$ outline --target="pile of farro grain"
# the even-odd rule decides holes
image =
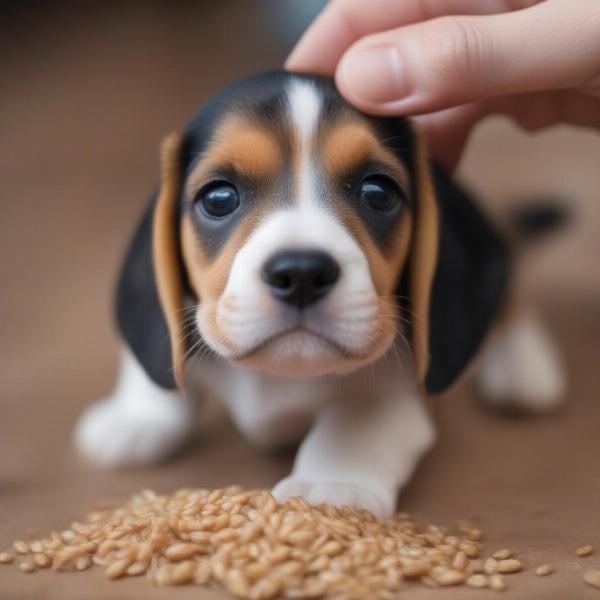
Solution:
[[[279,506],[268,491],[244,491],[236,487],[215,490],[183,489],[171,495],[159,495],[146,490],[134,496],[121,508],[96,510],[61,533],[53,532],[48,538],[30,542],[18,541],[14,545],[20,569],[25,572],[51,567],[57,570],[85,570],[94,566],[102,567],[109,579],[145,575],[155,585],[196,584],[224,588],[236,597],[253,599],[286,598],[391,598],[410,583],[433,587],[459,585],[500,590],[505,588],[504,574],[521,571],[521,564],[509,550],[500,550],[486,560],[480,559],[482,531],[464,524],[457,527],[454,535],[438,525],[419,529],[407,514],[400,513],[385,523],[379,522],[367,511],[327,506],[310,506],[302,498],[294,498]],[[14,553],[0,553],[0,562],[14,562]]]

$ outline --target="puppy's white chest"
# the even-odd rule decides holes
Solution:
[[[237,426],[255,445],[268,448],[299,442],[310,426],[315,416],[323,405],[337,396],[336,389],[332,382],[322,378],[293,379],[273,376],[268,374],[242,369],[223,360],[218,360],[189,375],[215,395],[216,399],[226,407]]]

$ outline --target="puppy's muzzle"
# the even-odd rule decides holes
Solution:
[[[328,253],[318,250],[285,250],[277,253],[268,260],[263,267],[261,275],[263,280],[267,285],[273,297],[279,301],[291,306],[301,309],[317,302],[327,295],[334,287],[340,276],[340,269],[338,264]]]

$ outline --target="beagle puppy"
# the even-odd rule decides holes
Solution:
[[[423,396],[443,391],[457,378],[475,354],[502,307],[506,294],[509,270],[506,246],[466,195],[439,166],[429,161],[424,141],[407,119],[365,116],[346,103],[327,78],[272,72],[234,83],[211,99],[179,134],[170,135],[163,144],[161,184],[142,219],[125,258],[116,293],[116,316],[122,339],[121,369],[113,396],[88,408],[78,424],[75,438],[83,453],[102,466],[154,463],[175,450],[194,430],[197,389],[203,388],[220,398],[243,434],[262,449],[301,442],[292,473],[273,488],[277,500],[299,495],[314,503],[346,504],[368,509],[382,519],[393,514],[399,489],[406,484],[420,457],[433,443],[435,431]]]

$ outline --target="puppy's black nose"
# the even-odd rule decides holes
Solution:
[[[340,271],[338,264],[329,254],[321,251],[315,251],[290,250],[280,252],[269,259],[264,266],[262,272],[262,277],[269,287],[273,296],[284,303],[302,308],[316,302],[322,298],[332,289],[339,277]]]

